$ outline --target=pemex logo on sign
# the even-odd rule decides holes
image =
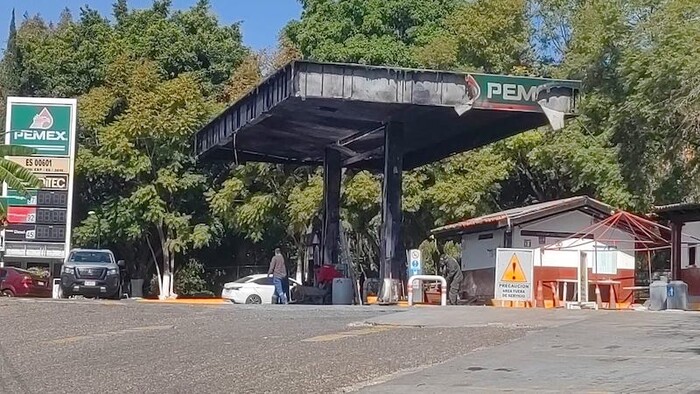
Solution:
[[[47,108],[43,108],[40,113],[34,116],[32,124],[28,127],[31,129],[36,129],[45,130],[50,129],[53,125],[53,118],[50,112]]]
[[[10,124],[9,134],[10,138],[10,144],[28,146],[37,150],[37,155],[65,156],[69,154],[71,123],[71,106],[58,104],[52,105],[40,105],[25,103],[11,103],[9,108]]]

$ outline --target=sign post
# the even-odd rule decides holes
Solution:
[[[422,267],[422,255],[420,249],[412,249],[407,252],[408,256],[408,278],[414,276],[423,274]],[[422,285],[420,281],[415,281],[415,283],[409,283],[407,286],[411,288],[413,300],[411,301],[414,303],[419,303],[423,302],[423,289]]]
[[[494,288],[495,299],[500,301],[521,302],[527,303],[533,301],[533,276],[534,272],[533,255],[533,250],[529,249],[498,248],[496,252],[495,289]]]
[[[7,184],[3,185],[2,192],[3,202],[7,209],[9,223],[3,231],[0,248],[5,251],[5,257],[21,261],[38,259],[63,260],[70,249],[72,205],[77,115],[77,99],[9,97],[7,103],[6,128],[5,144],[26,146],[34,149],[35,153],[31,156],[6,157],[7,159],[32,171],[43,182],[40,189],[28,190],[27,195],[8,188]]]

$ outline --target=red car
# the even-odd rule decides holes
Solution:
[[[0,268],[0,295],[11,297],[51,297],[52,293],[50,278],[43,278],[26,270],[12,267]]]

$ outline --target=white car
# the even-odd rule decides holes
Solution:
[[[233,303],[242,304],[269,304],[276,303],[276,299],[274,287],[272,279],[265,274],[257,274],[244,277],[233,282],[225,283],[222,293],[222,298],[231,300]],[[292,289],[300,285],[296,280],[289,278],[289,284],[290,288],[289,293],[293,293]],[[273,302],[273,296],[275,299]]]

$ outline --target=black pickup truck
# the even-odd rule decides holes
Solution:
[[[123,277],[122,272],[125,265],[123,260],[117,261],[110,250],[102,249],[72,249],[64,263],[61,272],[61,297],[66,298],[76,295],[80,295],[88,297],[120,299],[123,292]]]

